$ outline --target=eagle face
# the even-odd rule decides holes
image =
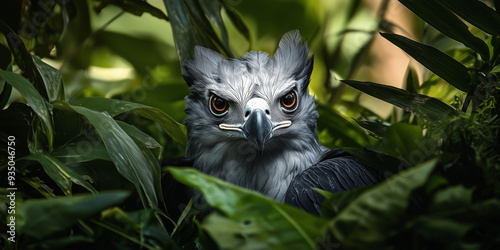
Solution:
[[[284,35],[273,57],[269,57],[266,52],[250,51],[240,59],[227,59],[217,52],[201,47],[195,47],[194,60],[188,60],[183,63],[184,77],[189,87],[191,94],[185,98],[187,116],[185,122],[188,132],[188,142],[186,155],[194,160],[194,167],[201,171],[241,186],[259,191],[280,201],[292,177],[317,161],[319,156],[324,149],[319,144],[315,133],[317,114],[313,97],[307,92],[314,61],[308,58],[307,43],[302,44],[299,31],[291,31]]]

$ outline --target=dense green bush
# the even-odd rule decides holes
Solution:
[[[500,96],[500,16],[493,4],[467,0],[399,0],[425,22],[421,43],[393,33],[382,14],[378,19],[369,16],[360,1],[337,1],[331,5],[345,10],[336,16],[316,17],[313,10],[319,2],[293,1],[163,1],[168,14],[145,1],[89,1],[43,2],[50,5],[1,3],[10,11],[0,23],[0,30],[5,38],[0,46],[1,56],[0,132],[1,138],[0,178],[2,182],[0,210],[3,246],[14,249],[63,248],[177,249],[182,248],[315,248],[486,249],[497,249],[500,245],[500,120],[497,100]],[[290,26],[268,25],[253,27],[254,23],[277,23],[288,21],[314,40],[321,53],[316,55],[316,77],[323,79],[312,83],[311,88],[317,96],[319,113],[318,132],[323,143],[332,148],[340,146],[388,179],[378,185],[335,194],[322,192],[327,198],[318,217],[186,168],[160,166],[162,158],[183,156],[186,134],[183,125],[183,98],[188,91],[180,75],[179,61],[190,57],[195,44],[215,49],[228,56],[236,56],[249,49],[269,49]],[[342,80],[339,86],[332,77],[349,80],[360,63],[379,26],[382,36],[403,50],[430,71],[420,80],[414,67],[409,67],[405,89],[369,82]],[[147,13],[171,27],[175,46],[152,38],[105,30],[117,19]],[[214,211],[201,222],[192,203],[174,203],[171,177],[201,191]],[[401,108],[388,118],[380,117],[358,103],[339,98],[340,94],[358,96],[359,92],[346,89],[347,85]],[[82,72],[96,66],[106,67],[112,64],[129,65],[136,72],[131,77],[114,81],[87,78]],[[107,11],[109,20],[93,30],[91,21]],[[338,112],[339,108],[357,117],[353,123]],[[258,5],[265,4],[272,10],[287,10],[270,15]],[[344,48],[353,38],[359,40],[354,50]],[[9,232],[12,215],[15,220],[15,239]],[[264,37],[273,33],[273,44],[267,46]],[[355,23],[360,20],[371,30],[361,30]],[[333,30],[339,34],[333,39],[322,39]],[[60,62],[58,70],[48,62]]]

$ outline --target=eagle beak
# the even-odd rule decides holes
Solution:
[[[243,132],[244,137],[249,140],[254,142],[262,149],[266,141],[272,137],[273,133],[273,123],[269,120],[263,110],[257,109],[252,112],[247,119],[241,128]]]
[[[224,124],[226,123],[219,124],[219,128],[223,130],[229,130],[241,132],[244,138],[255,143],[262,150],[266,141],[271,139],[275,130],[291,126],[292,122],[290,121],[272,122],[270,116],[269,107],[266,101],[260,98],[254,98],[249,100],[244,110],[245,121],[241,124]]]

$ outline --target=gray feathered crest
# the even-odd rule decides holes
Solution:
[[[308,58],[308,51],[307,42],[302,43],[300,33],[297,29],[287,33],[283,36],[275,53],[273,58],[268,57],[268,53],[257,51],[250,51],[240,59],[227,59],[219,53],[210,49],[198,46],[194,47],[194,60],[186,60],[182,65],[185,72],[183,76],[186,82],[192,91],[201,88],[195,85],[205,84],[209,81],[220,82],[222,77],[231,73],[239,74],[240,66],[244,66],[244,70],[249,73],[266,69],[267,71],[297,80],[301,80],[303,84],[301,89],[306,89],[313,69],[313,58]]]

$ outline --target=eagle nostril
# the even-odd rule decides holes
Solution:
[[[246,111],[245,114],[245,118],[246,118],[250,115],[250,111]]]
[[[265,113],[268,115],[270,115],[270,111],[267,109],[266,108]]]

